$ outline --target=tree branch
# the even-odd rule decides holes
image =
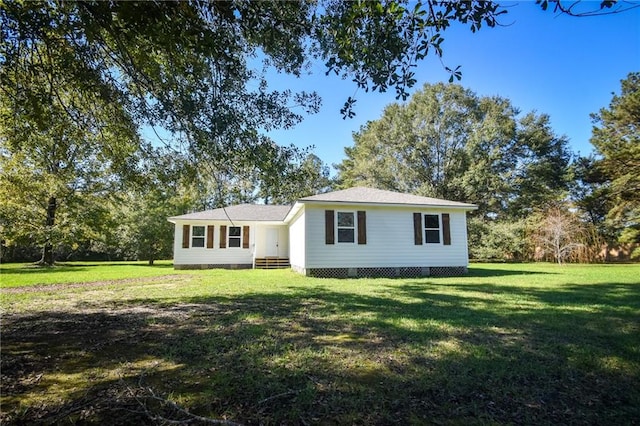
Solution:
[[[618,3],[617,1],[602,1],[599,8],[595,10],[589,10],[582,12],[577,12],[573,10],[583,2],[581,1],[574,1],[569,6],[565,6],[561,0],[552,0],[555,4],[554,13],[565,14],[569,16],[578,17],[603,16],[622,13],[640,7],[640,4],[636,4],[628,2],[619,2],[627,4],[627,7],[621,6],[614,7],[614,5]],[[538,3],[544,4],[548,3],[545,1],[538,1]],[[613,10],[604,11],[605,7]],[[544,5],[542,9],[547,9]],[[591,4],[593,2],[587,2]]]

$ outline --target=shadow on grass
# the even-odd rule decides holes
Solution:
[[[509,270],[511,269],[488,268],[484,267],[480,268],[472,266],[468,267],[468,273],[464,276],[473,277],[483,277],[481,278],[494,277],[508,276],[517,275],[544,275],[555,274],[557,273],[545,271],[525,271],[517,269]]]
[[[3,268],[1,273],[4,275],[15,275],[39,273],[42,274],[53,274],[63,272],[67,272],[89,271],[97,267],[120,267],[124,266],[133,267],[140,267],[156,269],[173,269],[173,263],[165,264],[159,264],[149,265],[146,263],[132,263],[116,262],[112,263],[108,262],[100,262],[102,263],[90,264],[56,263],[56,266],[39,266],[30,264],[20,267]]]
[[[165,268],[169,269],[173,269],[173,263],[154,263],[152,266],[147,263],[135,262],[136,263],[119,262],[99,262],[101,263],[89,264],[85,264],[63,263],[56,264],[56,266],[68,267],[73,269],[81,267],[102,267],[106,266],[113,267],[121,267],[125,266],[134,267],[141,267],[159,269]]]
[[[373,294],[354,294],[320,286],[292,288],[292,294],[254,294],[238,297],[188,297],[178,301],[139,299],[108,308],[98,302],[64,311],[50,311],[6,317],[3,324],[2,391],[6,422],[82,420],[113,424],[147,420],[125,401],[112,398],[123,386],[151,386],[159,395],[170,395],[197,414],[255,424],[547,423],[624,424],[640,417],[640,286],[627,284],[567,285],[561,291],[480,284],[455,286],[409,282],[403,286],[390,285]],[[56,398],[29,411],[19,407],[20,400],[65,386],[73,389],[61,405]],[[152,360],[169,367],[159,370],[134,367]]]
[[[52,274],[64,272],[69,273],[71,270],[76,271],[85,271],[90,268],[86,265],[79,265],[72,268],[68,266],[61,266],[45,267],[29,265],[24,267],[16,268],[3,268],[1,274],[4,275],[24,275],[37,273],[40,274]]]

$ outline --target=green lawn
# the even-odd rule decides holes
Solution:
[[[78,283],[111,280],[140,278],[173,274],[173,264],[169,261],[159,261],[152,267],[148,266],[147,262],[73,262],[58,264],[55,268],[38,267],[31,264],[8,264],[0,266],[0,288],[65,283]]]
[[[640,265],[473,264],[467,277],[449,278],[332,280],[305,278],[289,271],[175,271],[167,264],[151,267],[141,264],[97,263],[39,269],[3,264],[0,270],[2,306],[2,402],[1,423],[157,423],[186,420],[196,415],[248,424],[634,424],[640,417]]]

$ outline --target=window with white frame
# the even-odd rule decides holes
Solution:
[[[355,243],[355,216],[354,212],[337,212],[337,225],[338,243]]]
[[[226,247],[233,248],[237,248],[241,247],[241,227],[234,226],[230,226],[232,227],[229,227],[228,240],[228,246]]]
[[[192,226],[191,247],[205,247],[205,226]]]
[[[440,220],[438,214],[424,214],[425,222],[425,243],[440,243]]]

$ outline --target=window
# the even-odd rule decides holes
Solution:
[[[333,210],[324,210],[325,220],[325,244],[330,245],[335,244],[336,229],[337,230],[339,243],[354,243],[357,235],[357,244],[362,245],[367,244],[367,236],[366,211],[362,211],[352,212],[336,212]],[[417,214],[421,217],[420,213]]]
[[[337,212],[337,220],[338,242],[349,243],[355,243],[355,227],[354,212]]]
[[[192,229],[191,247],[204,247],[205,245],[205,226],[193,226]]]
[[[228,243],[228,247],[233,248],[233,247],[237,248],[241,247],[241,227],[231,226],[229,229]]]
[[[440,243],[440,224],[439,215],[435,214],[425,214],[425,243]]]

